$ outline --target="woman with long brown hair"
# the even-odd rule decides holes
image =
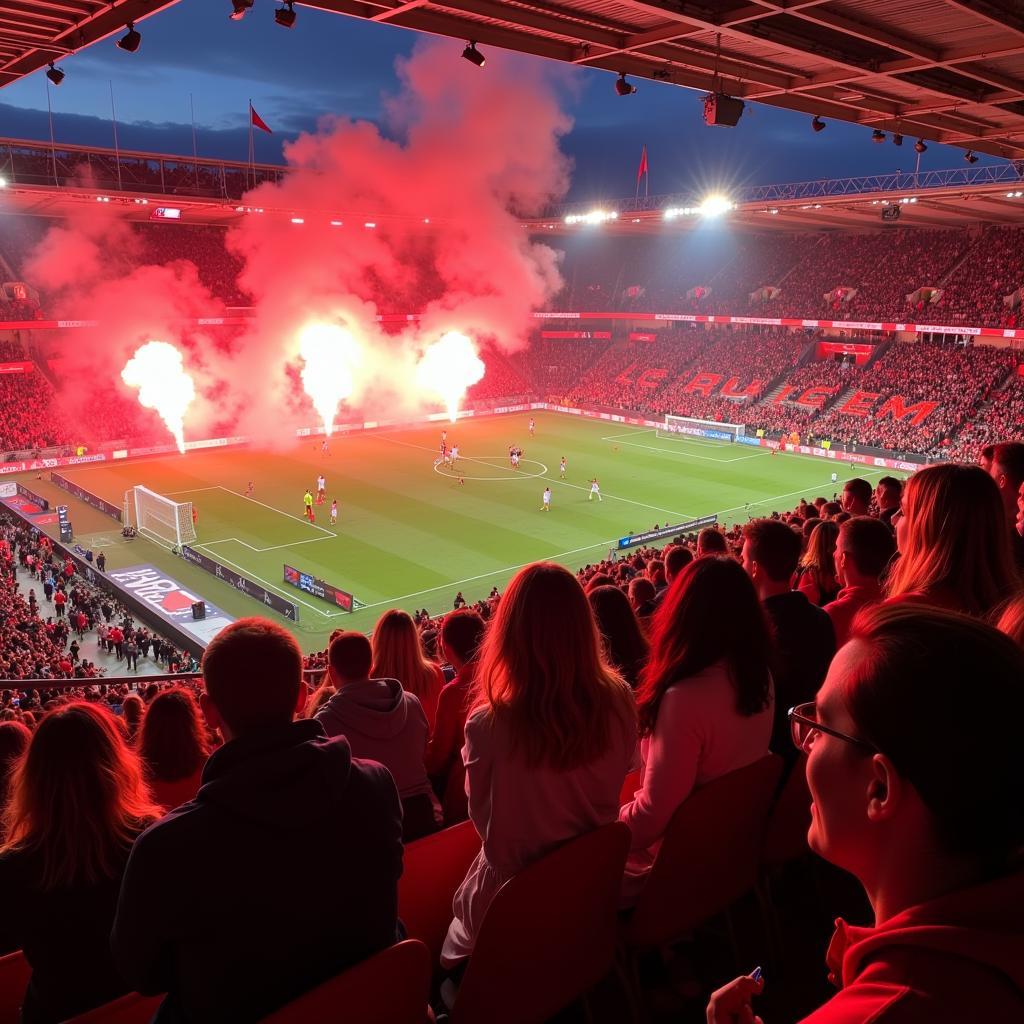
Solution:
[[[624,893],[627,900],[636,897],[651,866],[658,845],[674,813],[694,789],[767,755],[773,722],[773,688],[769,669],[770,639],[767,623],[752,582],[735,558],[708,555],[691,563],[678,575],[654,618],[651,652],[637,695],[643,765],[640,789],[619,813],[634,834]]]
[[[189,691],[177,687],[160,692],[147,707],[139,736],[138,749],[154,799],[167,811],[194,798],[200,787],[202,772],[210,752],[205,728],[197,701]]]
[[[471,954],[479,926],[493,897],[505,880],[562,843],[616,819],[619,792],[636,746],[635,712],[630,688],[604,660],[599,637],[586,597],[576,578],[564,568],[551,563],[536,563],[521,570],[508,586],[485,636],[478,669],[476,701],[466,724],[464,752],[470,816],[484,844],[455,897],[454,916],[442,952],[442,964],[451,969]]]
[[[996,482],[980,467],[950,463],[926,467],[907,480],[903,493],[901,514],[894,516],[899,555],[884,589],[889,600],[912,601],[985,617],[1011,596],[1019,582],[1014,563],[1004,509]]]
[[[821,607],[835,599],[840,589],[835,566],[835,553],[839,532],[839,524],[833,520],[818,522],[812,529],[806,550],[799,563],[793,588],[803,592],[812,603]]]
[[[634,691],[639,683],[640,675],[649,655],[649,643],[644,635],[632,606],[624,592],[614,585],[605,585],[587,590],[587,596],[604,646],[604,650],[609,663],[618,671]]]
[[[444,676],[441,667],[425,657],[416,624],[408,613],[399,609],[390,609],[383,614],[375,626],[372,639],[373,659],[370,678],[393,678],[399,680],[405,690],[418,698],[426,715],[430,731],[434,726],[438,699],[444,683]]]
[[[138,758],[127,745],[116,719],[100,707],[77,701],[52,710],[43,717],[13,775],[9,800],[4,815],[5,843],[0,849],[0,944],[21,948],[33,971],[21,1010],[24,1024],[61,1021],[122,995],[128,989],[113,965],[109,941],[122,875],[135,837],[162,813],[151,800]]]

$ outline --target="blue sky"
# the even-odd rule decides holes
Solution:
[[[289,31],[274,24],[272,0],[259,0],[241,23],[228,20],[229,0],[187,0],[139,25],[143,41],[137,54],[121,52],[110,39],[62,62],[68,76],[60,88],[50,88],[56,140],[112,147],[110,88],[112,84],[122,147],[188,154],[192,149],[189,97],[193,98],[200,155],[244,159],[247,147],[246,113],[248,100],[275,131],[273,137],[257,133],[257,159],[279,162],[281,140],[315,127],[318,118],[327,113],[377,120],[383,96],[396,91],[395,59],[410,53],[420,35],[409,31],[299,7],[296,26]],[[576,122],[563,147],[576,161],[571,199],[594,200],[631,194],[642,144],[649,148],[651,193],[735,184],[753,184],[912,170],[915,158],[911,138],[901,147],[871,144],[867,128],[832,122],[819,135],[811,132],[809,116],[750,104],[736,129],[710,128],[702,124],[700,94],[673,86],[640,80],[636,95],[617,97],[612,73],[569,67],[562,73],[565,106]],[[39,72],[0,91],[0,135],[48,140],[45,76]],[[961,167],[962,151],[930,143],[921,168]],[[453,61],[459,60],[463,42],[448,39]]]

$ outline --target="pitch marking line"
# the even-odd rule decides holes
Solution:
[[[708,456],[684,450],[674,450],[651,446],[635,442],[620,440],[622,438],[640,436],[644,434],[653,434],[657,437],[656,431],[652,429],[647,429],[623,434],[603,436],[601,440],[606,442],[618,440],[621,444],[643,448],[653,451],[661,452],[725,464],[741,461],[748,459],[760,457],[764,452],[759,451],[752,454],[725,459]],[[709,443],[688,437],[682,437],[678,439],[685,443]],[[729,442],[710,442],[723,445]]]
[[[527,463],[541,467],[540,472],[519,474],[511,468],[500,465],[494,467],[493,462],[501,460],[505,456],[466,458],[460,457],[458,461],[475,462],[488,467],[498,469],[507,469],[510,474],[517,474],[496,477],[474,476],[467,475],[450,466],[446,467],[435,462],[433,469],[435,473],[447,479],[459,478],[485,482],[504,482],[517,479],[531,479],[543,477],[548,471],[548,466],[536,460],[521,459],[522,464]],[[443,472],[447,468],[450,472]]]
[[[651,510],[666,513],[686,519],[695,518],[687,513],[655,506],[602,491],[602,497],[630,504]],[[387,437],[380,438],[390,443],[424,451],[434,451],[429,447]],[[550,477],[543,477],[554,483],[589,492],[589,485],[585,486],[571,483],[567,481]],[[477,462],[492,468],[490,463],[486,462],[481,458],[477,458],[466,456],[460,456],[460,461]],[[523,480],[534,479],[534,475],[526,476],[516,476],[512,475],[504,479],[518,479]],[[507,473],[512,474],[518,472],[509,467]],[[488,478],[487,482],[495,482],[501,478],[496,478],[492,481]]]
[[[271,590],[289,600],[297,602],[325,617],[332,617],[331,613],[326,612],[300,598],[291,592],[287,592],[259,576],[255,575],[249,568],[235,563],[224,556],[217,554],[217,560],[235,568],[247,577],[264,585],[267,589]],[[206,548],[208,544],[196,544],[195,548]],[[224,540],[236,540],[236,538],[227,538]],[[222,543],[225,541],[218,541],[213,543]]]

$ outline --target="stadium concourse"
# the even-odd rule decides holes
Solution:
[[[168,442],[164,424],[115,392],[87,412],[69,402],[58,350],[45,295],[8,307],[0,377],[0,445],[28,493],[69,502],[83,524],[111,515],[62,494],[41,469],[78,451],[104,456],[95,468],[68,468],[70,481],[112,508],[140,477],[201,507],[197,549],[254,573],[280,572],[281,550],[325,551],[383,596],[312,649],[300,623],[244,617],[218,632],[199,660],[163,635],[168,620],[116,605],[106,581],[142,557],[192,583],[202,572],[141,538],[113,539],[109,568],[85,547],[66,563],[17,491],[0,520],[0,1021],[61,1021],[102,1006],[93,1019],[203,1021],[320,1021],[333,1001],[412,999],[408,1020],[427,1020],[427,1003],[457,1021],[751,1020],[844,1024],[1020,1019],[1024,1014],[1020,723],[1024,718],[1024,377],[1014,335],[1024,275],[1020,228],[745,238],[721,264],[660,261],[657,240],[568,249],[565,290],[521,352],[484,351],[486,374],[466,395],[470,409],[518,408],[514,419],[482,416],[456,424],[461,436],[517,441],[533,416],[522,473],[499,495],[512,471],[494,454],[468,462],[489,487],[466,487],[435,458],[437,423],[344,437],[366,516],[337,530],[284,511],[324,460],[308,440],[279,460],[281,493],[241,490],[271,455],[243,448],[138,463],[111,453]],[[246,301],[219,227],[138,227],[140,260],[191,260],[211,292],[243,318]],[[893,322],[901,331],[652,319],[653,314]],[[19,273],[41,223],[1,217],[0,254]],[[658,540],[608,556],[610,528],[627,514],[639,534],[656,515]],[[572,467],[601,457],[601,495],[555,471],[567,444]],[[664,535],[679,510],[721,514],[719,523]],[[673,435],[665,416],[703,420],[717,440]],[[499,575],[472,566],[512,550],[531,552]],[[837,916],[829,963],[844,987],[835,995],[820,961]],[[388,589],[419,572],[456,583]],[[243,588],[223,604],[247,617],[256,607]],[[414,315],[432,296],[411,289],[398,312]],[[541,475],[556,492],[551,516],[539,515]],[[437,521],[409,482],[429,478]],[[976,679],[985,680],[984,713],[970,713]],[[421,565],[409,539],[449,571]],[[538,544],[575,570],[537,559]],[[529,513],[507,497],[529,487]],[[723,441],[742,426],[751,445]]]

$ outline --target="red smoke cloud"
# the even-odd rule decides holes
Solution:
[[[115,381],[134,348],[152,337],[182,346],[201,394],[186,422],[186,436],[196,436],[217,418],[236,417],[239,431],[269,442],[286,442],[291,428],[316,422],[307,401],[295,402],[299,330],[311,321],[341,322],[362,342],[364,355],[350,402],[369,416],[438,401],[415,394],[415,364],[424,348],[450,329],[510,352],[526,343],[532,313],[561,287],[556,251],[530,240],[516,216],[536,214],[568,189],[570,166],[558,143],[572,124],[560,107],[554,82],[540,63],[493,52],[484,70],[460,60],[449,42],[429,41],[398,65],[399,92],[386,101],[386,132],[370,123],[331,118],[284,149],[290,170],[281,183],[260,185],[242,201],[266,212],[244,216],[228,232],[228,247],[245,262],[239,285],[252,296],[256,320],[234,341],[215,340],[174,323],[180,318],[215,314],[217,306],[189,263],[139,267],[130,232],[107,205],[50,233],[30,263],[29,279],[60,296],[55,307],[60,315],[103,320],[103,330],[71,357],[73,370]],[[377,313],[420,313],[421,322],[387,334],[376,322]]]

